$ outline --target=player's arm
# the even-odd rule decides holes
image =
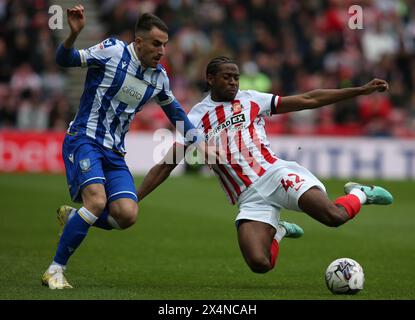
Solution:
[[[183,145],[184,143],[186,149],[192,145],[197,148],[202,155],[204,155],[206,163],[209,163],[209,159],[215,159],[216,155],[213,150],[210,150],[205,142],[204,135],[202,131],[195,128],[193,124],[190,120],[186,114],[184,110],[175,99],[173,102],[165,106],[161,106],[163,110],[172,123],[180,133],[183,137],[183,140],[179,140]]]
[[[152,167],[145,177],[143,181],[137,190],[137,196],[140,202],[142,200],[168,178],[170,174],[181,160],[182,160],[182,156],[178,155],[177,150],[179,149],[176,142],[170,149],[166,155],[161,162]]]
[[[163,111],[166,115],[175,128],[179,131],[182,136],[186,137],[187,132],[195,130],[195,128],[191,121],[190,121],[183,108],[177,100],[174,95],[170,88],[170,82],[166,72],[163,68],[161,74],[163,78],[163,87],[161,91],[154,97],[154,101],[159,104]],[[185,143],[188,143],[187,138]],[[189,142],[194,142],[194,139]]]
[[[184,145],[180,143],[176,142],[173,145],[169,150],[163,159],[159,163],[152,167],[145,177],[143,181],[137,190],[137,196],[140,201],[142,200],[168,178],[171,173],[175,168],[183,159],[185,155],[185,150],[187,151],[194,152],[192,148],[196,147],[205,157],[206,164],[210,159],[216,159],[216,154],[212,151],[209,150],[204,140],[192,144],[188,145]],[[190,150],[186,149],[190,147]]]
[[[71,8],[67,9],[67,20],[70,27],[70,33],[63,43],[60,44],[57,50],[56,55],[56,63],[63,67],[77,67],[81,66],[81,58],[78,50],[73,47],[76,40],[78,36],[84,27],[86,20],[84,13],[84,8],[82,5],[78,5]]]
[[[303,94],[283,97],[281,97],[276,109],[275,113],[278,114],[308,109],[317,108],[361,95],[365,95],[370,94],[376,91],[382,92],[388,89],[388,83],[384,80],[378,79],[374,79],[361,87],[357,87],[338,89],[319,89],[307,92]]]
[[[188,118],[183,108],[179,103],[177,100],[173,100],[172,102],[166,105],[161,106],[162,109],[171,122],[175,127],[179,129],[183,129],[183,132],[179,132],[185,136],[188,131],[192,129],[195,129],[193,125]],[[178,123],[183,124],[183,128],[178,128]]]

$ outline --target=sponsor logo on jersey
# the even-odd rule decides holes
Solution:
[[[122,87],[122,90],[123,92],[131,97],[133,97],[138,101],[142,98],[142,94],[141,93],[137,91],[133,88],[129,86],[126,85]]]
[[[284,188],[287,193],[288,191],[288,189],[291,188],[297,191],[300,189],[305,182],[305,179],[302,178],[298,175],[294,173],[289,173],[287,179],[282,179],[281,182],[282,187]]]
[[[235,115],[231,117],[231,123],[234,124],[232,125],[241,123],[245,122],[245,116],[242,112],[241,114]]]
[[[127,73],[123,84],[118,92],[114,98],[131,106],[137,106],[144,96],[147,88],[147,84],[145,82],[138,79],[132,76]]]
[[[225,129],[229,129],[230,131],[234,131],[230,127],[235,125],[244,123],[245,121],[245,114],[238,114],[233,116],[229,119],[219,125],[212,130],[210,130],[206,136],[206,140],[210,140],[213,136],[218,134]],[[244,128],[243,127],[243,126],[238,125],[238,126],[234,129],[238,131]]]

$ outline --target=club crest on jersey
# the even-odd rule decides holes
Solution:
[[[85,158],[87,159],[83,159],[79,161],[79,163],[80,167],[83,172],[88,171],[90,169],[91,163],[89,158]]]
[[[233,101],[232,102],[232,107],[233,113],[238,113],[242,111],[243,107],[240,102],[239,100],[235,100]]]

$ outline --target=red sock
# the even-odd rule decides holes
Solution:
[[[279,251],[279,245],[276,239],[274,239],[271,245],[271,259],[270,257],[271,263],[271,269],[273,269],[275,265],[276,261]]]
[[[358,197],[354,195],[350,194],[347,195],[343,196],[342,196],[335,200],[334,203],[340,205],[345,208],[346,211],[350,218],[350,219],[354,218],[356,214],[360,211],[361,207],[362,206]]]

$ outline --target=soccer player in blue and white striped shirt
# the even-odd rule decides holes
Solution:
[[[61,206],[58,210],[58,217],[63,230],[54,260],[42,277],[42,283],[52,289],[71,288],[64,275],[67,262],[71,255],[84,239],[90,226],[94,226],[105,229],[125,229],[135,223],[138,210],[136,191],[133,179],[124,159],[125,150],[124,139],[133,118],[149,100],[157,101],[174,126],[178,120],[184,123],[184,134],[193,127],[182,108],[170,90],[169,80],[165,70],[159,63],[165,52],[165,48],[168,41],[168,29],[164,22],[152,14],[143,14],[137,22],[135,30],[135,42],[128,44],[113,38],[108,39],[87,49],[77,50],[72,46],[85,24],[84,8],[81,4],[67,10],[68,22],[71,30],[69,36],[57,49],[56,62],[63,67],[88,67],[84,90],[75,119],[71,122],[63,144],[63,155],[70,194],[73,201],[82,202],[82,207],[77,210],[68,206]]]

